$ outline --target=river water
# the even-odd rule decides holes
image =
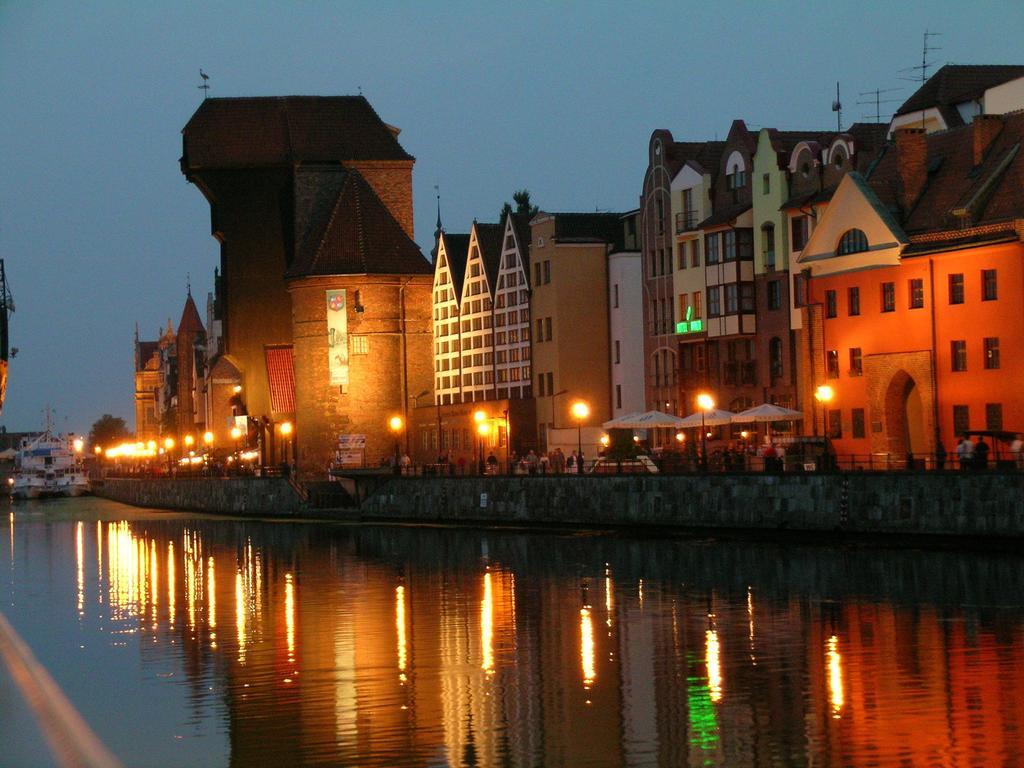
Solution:
[[[142,511],[94,498],[14,506],[0,535],[2,611],[106,745],[129,766],[275,765],[474,766],[1016,765],[1024,763],[1024,558],[1013,555],[661,538],[268,522]],[[27,722],[18,693],[0,669],[0,765],[47,765],[51,758]]]

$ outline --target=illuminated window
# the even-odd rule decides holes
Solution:
[[[949,304],[964,304],[964,277],[962,273],[949,275]]]
[[[982,300],[985,301],[997,300],[997,271],[994,269],[982,270]]]
[[[861,348],[850,348],[849,353],[849,361],[850,365],[849,372],[850,376],[863,376],[862,357],[862,352]]]
[[[967,371],[967,352],[965,340],[953,340],[951,343],[951,366],[953,372],[962,372]]]
[[[693,305],[693,318],[702,318],[702,308],[701,297],[702,295],[700,291],[697,291],[692,294],[693,300],[692,307]]]
[[[987,403],[985,407],[986,411],[986,429],[998,431],[1003,429],[1003,416],[1001,403]]]
[[[909,295],[909,309],[924,308],[924,294],[923,279],[912,279],[908,281]]]
[[[881,284],[882,297],[881,295],[882,303],[881,312],[895,312],[895,284],[892,282],[885,282]]]
[[[838,255],[844,255],[867,251],[868,249],[868,242],[865,234],[862,230],[856,229],[850,229],[845,232],[840,239],[837,251]]]
[[[859,287],[852,287],[848,289],[848,316],[860,316],[860,298]]]
[[[1000,350],[998,337],[988,337],[984,339],[984,368],[991,370],[1000,369]]]
[[[825,314],[826,318],[833,318],[837,317],[837,292],[834,290],[827,290],[825,293],[826,305]]]
[[[863,408],[854,408],[851,413],[852,417],[852,438],[864,438],[866,434],[865,429],[865,412]]]
[[[827,350],[826,355],[826,370],[828,378],[839,378],[840,372],[838,350]]]
[[[965,405],[952,405],[954,434],[961,435],[965,433],[969,428],[969,406]]]
[[[363,355],[368,354],[368,336],[351,336],[351,353],[354,355]]]

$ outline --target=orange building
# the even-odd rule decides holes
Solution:
[[[1024,197],[1021,193],[1024,165],[1020,149],[1024,133],[1024,113],[977,117],[971,125],[930,135],[919,129],[901,129],[866,176],[851,172],[843,179],[797,260],[808,285],[804,322],[810,337],[800,353],[807,357],[813,386],[830,385],[834,399],[816,406],[814,428],[828,432],[840,454],[857,454],[867,461],[902,460],[909,453],[952,452],[957,436],[967,430],[1014,430],[1024,428],[1024,404],[1010,384],[1024,380],[1024,316],[1020,309],[1020,292],[1024,282]]]

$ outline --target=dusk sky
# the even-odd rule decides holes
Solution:
[[[668,127],[677,139],[724,139],[733,118],[744,118],[750,128],[830,129],[836,80],[841,81],[845,125],[874,113],[858,94],[876,88],[901,88],[887,97],[903,100],[914,90],[907,69],[921,63],[922,32],[937,31],[932,63],[1023,63],[1024,3],[945,2],[941,3],[505,3],[102,3],[0,2],[0,90],[4,106],[0,129],[0,248],[17,308],[11,323],[13,358],[3,423],[12,431],[38,429],[49,403],[61,431],[85,431],[103,412],[134,423],[132,336],[137,321],[145,338],[153,338],[169,318],[178,325],[189,275],[203,317],[219,248],[209,234],[209,205],[180,173],[181,130],[200,102],[199,67],[211,75],[211,96],[364,93],[384,121],[402,128],[400,143],[417,158],[414,176],[416,241],[429,254],[436,215],[434,185],[441,185],[443,223],[449,231],[466,231],[473,218],[493,222],[514,189],[530,188],[535,203],[548,210],[627,210],[637,206],[651,130]]]

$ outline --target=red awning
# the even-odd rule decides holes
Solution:
[[[295,382],[293,362],[293,351],[291,346],[269,347],[265,349],[267,371],[271,397],[271,408],[274,413],[295,413]]]

